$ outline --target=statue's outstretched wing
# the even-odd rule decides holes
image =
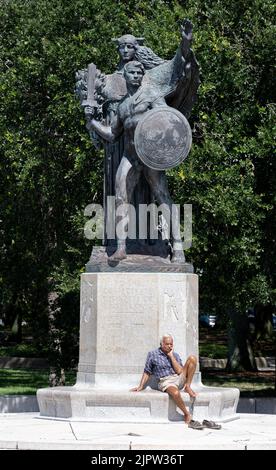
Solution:
[[[185,71],[182,78],[180,80],[171,96],[167,96],[167,104],[177,109],[188,119],[190,116],[193,106],[196,101],[197,97],[197,91],[200,83],[199,74],[199,66],[197,61],[192,50],[189,58],[184,67]]]
[[[189,55],[186,60],[183,57],[180,49],[178,49],[173,59],[165,62],[158,66],[150,70],[147,70],[144,78],[143,85],[153,87],[158,91],[158,95],[162,96],[165,98],[168,105],[177,109],[187,118],[189,118],[194,103],[195,103],[197,95],[197,90],[200,82],[199,77],[199,66],[191,49]]]

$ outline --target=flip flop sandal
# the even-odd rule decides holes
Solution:
[[[204,429],[204,427],[199,421],[191,420],[189,424],[188,423],[188,427],[193,429],[200,430]]]
[[[203,420],[204,421],[202,423],[203,427],[211,429],[221,429],[221,425],[218,424],[213,421]]]

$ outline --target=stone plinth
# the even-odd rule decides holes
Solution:
[[[163,257],[162,254],[162,250],[159,244],[151,246],[147,245],[149,249],[154,251],[154,246],[156,253],[154,254],[128,254],[126,259],[119,262],[117,261],[111,261],[109,256],[114,253],[116,247],[111,246],[107,248],[103,247],[93,247],[90,259],[86,265],[86,273],[107,272],[113,273],[120,272],[125,274],[130,272],[143,273],[193,273],[194,271],[193,265],[189,263],[171,263],[169,255],[163,252]],[[146,251],[146,246],[143,246],[143,251]],[[127,254],[130,250],[127,249]]]
[[[160,336],[165,333],[171,333],[174,337],[175,349],[183,359],[189,354],[194,354],[198,357],[197,298],[197,276],[192,274],[172,273],[111,273],[83,274],[81,284],[80,341],[80,351],[77,384],[93,384],[97,387],[126,388],[138,385],[144,366],[147,352],[159,346]]]
[[[184,362],[190,353],[198,357],[198,276],[190,273],[174,273],[101,272],[83,274],[81,283],[80,330],[80,349],[77,382],[74,387],[59,387],[39,390],[37,394],[41,416],[69,419],[79,419],[97,421],[118,421],[163,422],[183,419],[168,394],[157,391],[156,383],[153,379],[145,391],[137,393],[128,391],[132,387],[138,385],[144,368],[147,352],[158,347],[160,338],[164,333],[170,333],[174,338],[174,348],[180,355]],[[220,389],[202,386],[200,379],[200,373],[197,368],[193,382],[193,386],[198,393],[194,409],[194,417],[222,420],[234,419],[239,395],[238,389]],[[183,392],[183,397],[189,405],[189,396]]]
[[[133,392],[126,390],[116,390],[98,389],[90,386],[86,387],[76,386],[72,387],[58,387],[38,390],[37,394],[41,416],[59,419],[108,422],[135,422],[154,423],[183,421],[183,415],[168,394],[149,388],[140,392]],[[224,422],[237,419],[236,410],[239,398],[239,389],[206,387],[201,384],[193,384],[193,388],[198,394],[194,406],[192,407],[188,394],[181,391],[182,398],[196,420],[210,419],[220,422]]]

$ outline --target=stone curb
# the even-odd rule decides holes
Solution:
[[[272,397],[268,397],[266,398],[240,398],[239,401],[237,409],[237,413],[263,414],[276,414],[276,398]]]
[[[35,412],[39,412],[39,409],[36,395],[5,395],[0,397],[0,413],[16,413]],[[240,398],[238,404],[237,413],[264,414],[276,414],[276,398],[272,397],[265,398]]]
[[[212,368],[225,369],[227,364],[227,360],[226,358],[220,359],[214,359],[206,357],[201,357],[199,358],[200,366],[201,370],[207,368]],[[255,359],[258,370],[266,369],[270,370],[274,370],[275,368],[275,357],[255,357]]]
[[[4,395],[0,397],[0,413],[16,413],[35,412],[39,412],[38,402],[36,395]]]

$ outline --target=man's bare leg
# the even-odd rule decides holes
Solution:
[[[126,224],[125,228],[127,231],[128,216],[128,212],[127,205],[129,201],[127,191],[127,177],[131,172],[132,166],[130,162],[127,158],[123,156],[117,171],[116,176],[115,186],[116,216],[115,220],[116,224],[117,246],[117,249],[109,258],[110,261],[119,261],[124,259],[127,257],[126,252],[126,242],[125,237],[121,232],[118,237],[117,229],[119,223],[123,218]],[[123,227],[120,228],[123,230]]]
[[[170,233],[172,244],[172,254],[171,263],[185,264],[185,257],[183,249],[183,245],[181,240],[180,231],[180,216],[179,212],[176,207],[173,206],[173,202],[170,196],[166,177],[164,171],[160,171],[154,170],[150,168],[144,168],[144,174],[148,182],[151,189],[152,190],[159,205],[164,205],[163,208],[164,212],[163,214],[170,229]]]
[[[172,246],[172,250],[173,254],[171,260],[172,263],[182,264],[185,263],[185,256],[184,254],[182,241],[180,239],[179,241],[173,240]]]
[[[167,388],[166,391],[172,398],[176,404],[181,410],[184,414],[184,420],[186,424],[189,424],[192,418],[189,412],[186,407],[184,402],[181,397],[180,391],[175,387],[173,386],[171,386]]]
[[[117,250],[109,258],[110,261],[120,261],[127,258],[126,249],[126,239],[129,227],[129,204],[131,200],[132,194],[139,180],[142,168],[142,166],[140,167],[133,166],[131,162],[124,155],[116,173],[115,191],[116,205],[116,225],[117,245]],[[121,226],[119,225],[121,221],[125,222]]]
[[[181,264],[185,263],[185,257],[183,248],[183,244],[181,240],[180,227],[180,214],[179,210],[176,206],[172,204],[170,208],[171,214],[171,218],[172,222],[171,227],[172,252],[173,253],[172,255],[171,262]]]
[[[194,398],[196,397],[196,393],[192,390],[191,385],[192,381],[196,368],[197,363],[197,359],[195,356],[191,355],[187,358],[187,360],[183,368],[183,373],[186,378],[186,382],[184,386],[184,391],[186,391],[190,396],[190,397]]]
[[[109,261],[120,261],[127,258],[126,249],[126,245],[125,241],[118,240],[117,246],[117,250],[109,257]]]

